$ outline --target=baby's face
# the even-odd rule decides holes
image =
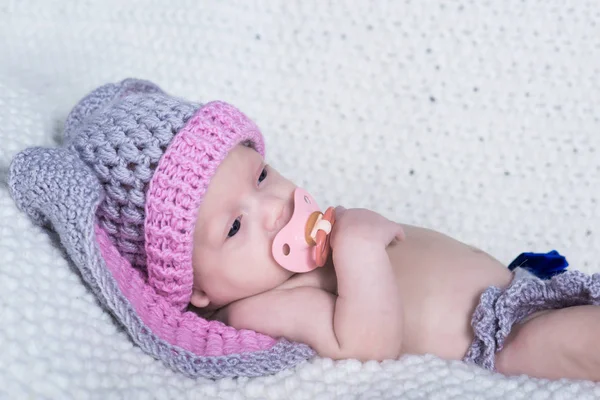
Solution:
[[[232,150],[218,168],[209,185],[198,214],[194,236],[193,262],[194,266],[194,287],[191,303],[197,307],[218,308],[240,299],[263,292],[278,286],[294,275],[275,262],[271,252],[271,248],[274,237],[291,218],[293,210],[293,195],[296,185],[283,177],[265,163],[261,155],[251,148],[239,145]]]

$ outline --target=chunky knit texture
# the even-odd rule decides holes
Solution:
[[[481,296],[480,301],[473,316],[472,322],[475,338],[464,360],[491,370],[495,370],[495,358],[496,352],[502,350],[504,343],[514,324],[518,323],[528,316],[539,311],[563,308],[580,305],[600,305],[600,273],[588,275],[578,271],[568,271],[556,276],[549,280],[529,279],[516,279],[505,291],[495,287],[488,287]]]
[[[105,196],[98,209],[98,220],[123,255],[138,268],[145,269],[144,231],[146,192],[158,163],[174,136],[200,106],[168,95],[151,82],[134,79],[127,79],[119,83],[104,85],[90,93],[74,107],[65,124],[65,141],[79,154],[81,158],[97,175],[103,188]]]
[[[237,109],[223,102],[213,102],[203,106],[170,96],[150,81],[127,79],[117,84],[111,83],[97,88],[78,103],[71,112],[65,124],[65,141],[97,175],[106,194],[98,209],[99,223],[123,256],[137,268],[148,274],[148,282],[159,294],[180,310],[186,309],[191,297],[193,277],[191,257],[193,232],[197,211],[210,181],[218,166],[232,147],[239,143],[252,147],[264,155],[263,138],[257,126]]]
[[[316,354],[308,346],[276,339],[247,330],[240,331],[216,321],[207,321],[186,309],[191,296],[192,278],[192,239],[197,211],[214,173],[231,148],[240,143],[250,146],[264,155],[264,146],[261,134],[255,124],[234,107],[222,102],[211,102],[202,107],[168,96],[152,83],[135,80],[125,80],[119,84],[103,86],[82,100],[71,113],[66,123],[65,146],[56,149],[31,148],[21,151],[10,164],[9,179],[11,194],[18,206],[38,224],[50,224],[57,233],[71,260],[100,301],[118,320],[141,349],[188,376],[213,378],[267,375],[293,366]]]

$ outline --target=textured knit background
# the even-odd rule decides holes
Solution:
[[[448,363],[429,357],[409,357],[390,363],[331,362],[320,358],[275,376],[249,380],[193,381],[173,373],[137,349],[94,300],[47,233],[31,224],[10,200],[4,179],[10,158],[26,146],[55,146],[68,110],[95,86],[131,76],[153,80],[172,94],[199,101],[219,99],[235,104],[253,118],[265,133],[269,162],[315,194],[322,204],[369,207],[401,221],[434,228],[481,247],[508,264],[521,251],[546,251],[554,248],[565,254],[573,267],[587,272],[600,271],[600,110],[600,1],[576,1],[567,7],[562,0],[434,1],[360,1],[352,2],[296,1],[44,1],[0,0],[0,307],[0,398],[111,399],[160,398],[287,399],[474,398],[599,398],[600,386],[577,382],[548,382],[525,378],[505,378],[457,363]]]

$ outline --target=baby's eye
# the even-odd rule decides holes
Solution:
[[[228,237],[233,237],[239,230],[241,226],[241,223],[240,218],[237,218],[232,225],[228,233]]]
[[[258,179],[258,183],[261,183],[265,178],[266,180],[267,174],[267,169],[265,166],[262,171]]]

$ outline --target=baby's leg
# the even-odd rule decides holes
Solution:
[[[542,312],[525,322],[515,325],[505,344],[504,348],[496,356],[496,369],[501,373],[507,375],[518,375],[523,374],[534,377],[552,379],[568,378],[600,381],[600,306],[584,305]]]

